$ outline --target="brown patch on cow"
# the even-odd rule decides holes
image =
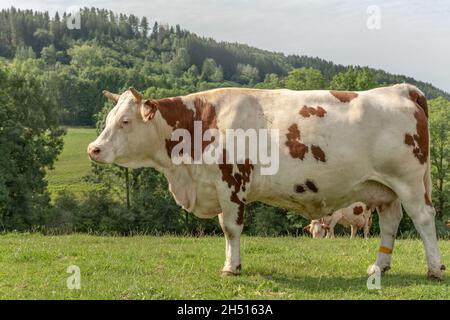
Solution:
[[[419,108],[415,110],[414,116],[416,120],[416,133],[412,135],[408,133],[405,135],[404,142],[405,144],[413,147],[413,154],[419,161],[422,164],[426,163],[428,158],[429,146],[429,141],[428,122],[424,110]]]
[[[415,90],[410,90],[409,93],[410,99],[419,107],[423,110],[427,118],[428,118],[428,106],[427,102],[426,97]]]
[[[353,213],[356,215],[361,215],[359,214],[363,213],[364,210],[362,206],[355,206],[353,209]]]
[[[316,193],[318,192],[318,189],[314,183],[310,180],[306,180],[305,184],[308,189],[313,192]]]
[[[288,133],[286,134],[287,140],[285,144],[289,149],[289,153],[293,158],[303,160],[305,156],[305,155],[308,151],[308,146],[300,142],[300,132],[298,128],[297,124],[292,124],[288,129]]]
[[[309,116],[314,115],[318,117],[324,117],[327,111],[320,106],[317,107],[317,108],[305,106],[303,106],[301,110],[300,109],[299,114],[306,118],[307,117],[311,117]]]
[[[298,184],[294,186],[294,189],[296,193],[304,193],[306,191],[304,186],[300,184]]]
[[[346,103],[352,102],[351,101],[359,96],[358,95],[358,94],[354,92],[348,91],[336,91],[332,90],[329,92],[341,102]]]
[[[233,164],[226,164],[226,153],[224,149],[223,156],[223,163],[218,165],[222,173],[222,180],[226,182],[231,190],[230,200],[238,205],[238,215],[236,223],[242,226],[244,217],[244,210],[246,199],[239,199],[238,193],[241,191],[245,191],[245,185],[250,182],[251,173],[254,167],[247,158],[243,164],[237,164],[237,168],[239,172],[233,173]]]
[[[315,159],[322,162],[326,162],[325,155],[325,154],[322,149],[318,146],[314,145],[311,145],[311,151]]]
[[[404,143],[411,146],[414,146],[414,139],[412,135],[410,134],[405,134],[405,136]]]
[[[426,205],[431,206],[432,206],[432,202],[428,194],[425,192],[424,196]]]
[[[214,128],[217,129],[217,123],[215,107],[204,99],[196,98],[194,101],[195,112],[185,105],[180,97],[170,98],[154,100],[161,115],[166,121],[168,125],[174,129],[172,130],[181,129],[186,129],[194,138],[194,121],[202,121],[202,137],[206,130]],[[172,150],[180,141],[171,141],[170,139],[166,139],[166,149],[170,158]],[[191,158],[195,160],[194,156],[198,157],[202,155],[195,155],[194,150],[195,143],[191,142]],[[202,141],[202,153],[206,147],[214,141]]]

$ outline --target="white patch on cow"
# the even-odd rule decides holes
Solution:
[[[195,100],[196,99],[192,99],[188,98],[189,96],[190,95],[181,97],[181,99],[183,103],[186,107],[188,109],[194,111],[194,115],[196,112],[196,110],[194,102]]]

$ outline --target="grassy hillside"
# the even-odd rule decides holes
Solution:
[[[95,139],[96,135],[96,130],[91,128],[82,128],[70,127],[64,139],[64,146],[63,151],[55,164],[54,170],[50,170],[47,175],[48,187],[50,193],[53,197],[59,192],[65,190],[73,192],[77,194],[97,188],[92,184],[83,181],[83,177],[89,173],[91,165],[86,153],[87,145]]]
[[[399,240],[395,249],[392,270],[381,279],[382,291],[369,291],[366,286],[367,279],[366,272],[367,266],[374,261],[379,241],[374,238],[370,240],[341,238],[330,240],[286,237],[276,238],[244,237],[242,241],[243,275],[236,277],[221,277],[220,272],[224,257],[224,240],[220,237],[206,237],[198,238],[165,236],[161,237],[140,236],[132,237],[104,237],[84,235],[57,236],[53,237],[33,234],[8,234],[0,236],[0,298],[47,299],[69,298],[74,299],[182,299],[337,299],[450,299],[450,281],[448,277],[442,282],[429,281],[425,276],[426,271],[422,243],[417,240]],[[69,265],[77,265],[81,272],[81,290],[69,290],[66,286],[67,275],[66,270]],[[450,265],[450,242],[440,241],[444,264]]]

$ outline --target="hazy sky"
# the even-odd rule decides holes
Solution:
[[[155,20],[171,24],[179,24],[184,28],[203,36],[208,36],[220,40],[244,43],[264,49],[293,54],[316,56],[338,63],[364,65],[383,69],[391,73],[408,75],[423,81],[429,82],[450,93],[450,0],[371,0],[242,0],[114,0],[102,1],[66,0],[58,1],[0,0],[0,7],[30,8],[48,12],[63,11],[73,5],[106,8],[119,12],[148,17],[151,25]],[[368,30],[366,23],[369,16],[367,10],[370,5],[376,5],[380,8],[381,28],[377,30]]]

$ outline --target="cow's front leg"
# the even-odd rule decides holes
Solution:
[[[329,238],[333,238],[335,237],[334,230],[337,223],[333,220],[332,220],[329,225],[328,228],[327,236],[325,237]]]
[[[220,164],[219,168],[221,172],[221,178],[217,185],[217,191],[222,212],[218,217],[226,239],[226,257],[225,264],[222,270],[224,274],[240,274],[241,269],[240,248],[240,236],[243,230],[244,212],[244,208],[247,201],[247,194],[250,189],[251,175],[253,170],[253,166],[247,158],[244,163],[235,165],[229,164]]]
[[[358,229],[356,226],[352,225],[351,226],[351,234],[350,238],[352,239],[356,237]]]
[[[243,224],[239,224],[237,221],[238,215],[233,212],[227,212],[225,211],[218,215],[220,224],[225,236],[226,244],[226,258],[223,269],[222,268],[222,273],[226,275],[236,275],[240,274],[241,269],[240,250],[240,236],[243,229]]]

